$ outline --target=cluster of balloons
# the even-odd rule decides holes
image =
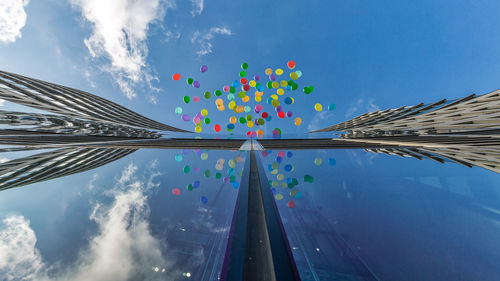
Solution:
[[[299,87],[297,80],[304,74],[299,70],[295,70],[296,64],[291,59],[284,70],[280,68],[274,69],[268,68],[264,71],[266,79],[257,74],[250,76],[248,72],[249,65],[245,62],[241,64],[241,69],[236,80],[212,92],[204,91],[202,96],[183,96],[183,100],[185,104],[201,102],[203,96],[206,101],[215,98],[215,105],[218,111],[229,110],[232,114],[228,118],[226,124],[213,124],[213,131],[218,132],[225,128],[228,132],[234,131],[237,126],[247,126],[247,137],[259,137],[264,135],[264,131],[260,127],[276,118],[281,119],[290,118],[296,126],[302,125],[302,119],[296,116],[291,109],[295,102],[294,93]],[[211,121],[206,108],[199,110],[193,117],[183,112],[183,108],[179,106],[174,109],[176,114],[181,116],[183,121],[192,121],[195,126],[194,130],[198,133],[202,132],[202,126],[210,125]],[[192,78],[187,78],[186,83],[196,88],[200,88],[200,83]],[[314,86],[304,86],[303,90],[304,94],[309,95],[314,91]],[[271,131],[273,136],[281,136],[281,129],[275,128]],[[205,73],[209,68],[203,64],[200,68],[200,73]],[[180,80],[180,74],[176,73],[171,77],[175,81]],[[321,103],[314,106],[318,112],[322,110]],[[329,110],[333,110],[335,106],[328,106]]]
[[[224,183],[230,183],[234,189],[239,188],[239,178],[242,174],[242,170],[236,172],[236,167],[237,163],[242,163],[246,160],[241,156],[237,156],[232,158],[227,161],[227,169],[223,177],[224,164],[226,163],[226,159],[222,158],[219,158],[215,166],[216,171],[214,174],[210,169],[206,169],[203,173],[204,178],[211,178],[213,174],[215,179],[221,180]],[[200,180],[195,180],[187,184],[186,187],[187,191],[193,191],[201,186]],[[196,149],[192,151],[202,160],[207,160],[209,156],[207,151]],[[174,158],[176,162],[180,162],[184,161],[184,156],[189,154],[189,150],[183,149],[180,153],[176,154]],[[188,174],[192,170],[195,172],[199,172],[201,171],[199,167],[191,168],[190,164],[185,164],[182,169],[184,174]],[[172,194],[178,196],[181,194],[181,190],[178,188],[172,188]],[[205,195],[200,197],[200,202],[204,204],[208,203],[208,199]]]
[[[271,176],[269,178],[276,178],[269,181],[272,191],[276,200],[280,201],[289,196],[289,200],[286,205],[291,208],[295,207],[295,200],[302,197],[301,191],[297,188],[300,184],[298,178],[294,177],[290,174],[296,170],[292,163],[284,163],[292,160],[293,154],[292,150],[285,153],[284,151],[279,151],[271,162],[271,163],[267,165],[267,170]],[[309,174],[305,174],[303,177],[303,183],[314,183],[314,177]],[[322,157],[316,157],[314,160],[314,164],[318,166],[322,165],[323,161]],[[335,166],[336,162],[335,158],[329,158],[328,162],[331,166]],[[262,151],[262,156],[267,157],[273,152],[271,151]]]

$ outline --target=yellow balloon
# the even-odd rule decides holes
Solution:
[[[261,102],[262,100],[263,99],[259,96],[256,96],[255,99],[256,102]]]
[[[236,105],[234,101],[230,101],[232,102],[229,102],[228,107],[230,109],[234,109],[234,108]]]
[[[282,87],[286,87],[288,85],[287,81],[283,80],[280,82],[280,86]]]
[[[279,75],[278,76],[283,74],[283,70],[279,68],[277,69],[276,69],[275,73],[277,74],[275,75]]]
[[[232,116],[233,117],[230,117],[229,121],[231,122],[229,123],[235,124],[236,122],[236,117]]]
[[[272,87],[274,88],[278,88],[279,87],[279,83],[277,81],[273,81],[272,83]]]
[[[255,94],[257,96],[262,96],[263,94],[263,92],[256,91]]]
[[[215,102],[216,105],[219,106],[223,104],[223,100],[220,98],[218,98]]]
[[[250,97],[248,96],[246,96],[242,98],[243,103],[244,102],[248,102],[250,99]]]
[[[219,111],[224,111],[225,110],[225,106],[223,105],[221,105],[217,107]]]
[[[294,99],[295,98],[291,97],[292,103],[290,104],[294,104]]]
[[[271,75],[273,71],[272,70],[271,68],[267,68],[265,71],[266,76],[267,75]]]
[[[275,169],[271,171],[271,174],[275,175],[279,172],[277,171],[279,170]],[[275,182],[274,180],[273,182]]]
[[[296,126],[298,126],[302,123],[302,119],[300,117],[296,117],[294,122]]]
[[[200,133],[202,130],[203,129],[199,126],[196,126],[195,128],[195,132]]]
[[[271,95],[271,98],[274,100],[278,100],[278,96],[276,94],[272,94],[274,95]]]
[[[297,80],[298,78],[298,74],[295,72],[291,72],[290,74],[290,78],[293,80]]]
[[[208,111],[206,109],[202,109],[201,111],[201,115],[203,116],[207,116],[208,115]]]
[[[256,81],[252,80],[249,82],[249,86],[251,87],[255,87],[256,85]]]
[[[255,125],[254,124],[252,121],[248,121],[247,124],[248,127],[251,128]]]
[[[277,176],[277,180],[280,181],[282,181],[284,179],[284,175],[282,174],[278,174]]]
[[[283,199],[283,195],[281,194],[276,194],[275,196],[276,200],[282,200]]]
[[[281,185],[282,188],[287,188],[288,186],[286,182],[282,182]]]
[[[284,94],[284,90],[282,88],[278,88],[276,92],[278,95],[283,95]]]
[[[272,103],[273,107],[275,107],[279,106],[279,101],[277,100],[273,100]]]
[[[316,103],[314,107],[317,112],[318,110],[318,112],[322,111],[322,105],[320,103]]]

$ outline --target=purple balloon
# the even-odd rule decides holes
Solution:
[[[255,75],[254,78],[255,81],[259,81],[260,80],[260,76],[259,75]]]
[[[203,73],[207,71],[208,69],[207,65],[202,65],[200,69],[201,72]]]
[[[277,80],[276,79],[276,75],[274,73],[270,75],[269,74],[269,79],[273,81]]]
[[[228,183],[230,181],[229,177],[224,177],[223,179],[224,183]]]
[[[182,120],[185,121],[190,121],[190,117],[186,114],[183,114],[182,116]]]
[[[195,80],[193,83],[193,85],[195,88],[199,88],[200,86],[200,85],[199,81]]]
[[[275,108],[276,112],[281,112],[282,111],[282,107],[280,106],[278,106]]]
[[[287,117],[292,117],[293,113],[290,111],[289,110],[286,114]]]

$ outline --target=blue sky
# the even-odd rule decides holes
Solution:
[[[193,131],[193,122],[184,122],[173,111],[179,104],[190,116],[203,108],[208,109],[212,121],[226,127],[230,111],[218,112],[214,104],[215,98],[195,104],[184,105],[181,98],[185,95],[194,96],[219,89],[237,79],[241,62],[249,62],[249,72],[263,75],[266,67],[286,69],[286,62],[292,58],[304,74],[299,81],[300,86],[314,85],[314,94],[293,93],[296,103],[286,108],[304,120],[300,127],[293,126],[293,119],[274,119],[263,128],[267,132],[278,126],[285,133],[295,134],[343,121],[367,111],[434,101],[443,98],[457,98],[472,93],[482,94],[498,88],[497,74],[500,66],[500,56],[497,52],[500,42],[496,17],[500,8],[496,1],[404,1],[350,2],[332,1],[275,1],[232,2],[214,1],[109,1],[105,6],[101,1],[74,0],[70,1],[32,1],[20,8],[26,15],[25,26],[12,25],[11,29],[17,30],[17,36],[5,35],[0,44],[0,63],[2,69],[86,90],[117,102],[155,119]],[[337,105],[336,111],[317,113],[313,108],[318,101],[325,107],[331,102]],[[187,86],[184,79],[190,76],[200,79],[200,90]],[[172,82],[171,75],[178,72],[182,75],[181,82]],[[202,75],[199,69],[204,63],[210,70]],[[236,135],[247,131],[244,125],[235,130]],[[213,129],[206,127],[203,132],[214,134]],[[273,108],[266,104],[264,110],[270,112]],[[22,1],[10,0],[14,4]]]
[[[212,120],[224,127],[232,113],[216,111],[213,97],[196,104],[183,105],[181,98],[219,89],[237,79],[242,61],[249,64],[249,74],[263,74],[266,67],[286,69],[286,62],[292,58],[304,75],[297,81],[301,86],[314,85],[314,94],[293,93],[296,103],[289,108],[304,121],[298,128],[291,119],[278,120],[275,116],[264,128],[267,134],[276,126],[286,134],[293,135],[331,125],[370,111],[489,92],[500,88],[500,31],[499,1],[308,1],[122,0],[47,0],[41,1],[3,0],[0,10],[0,69],[61,84],[94,93],[154,119],[183,129],[194,130],[193,122],[184,122],[174,112],[175,106],[182,106],[191,116],[202,108],[208,109]],[[180,163],[173,160],[178,150],[141,150],[105,166],[86,172],[4,191],[0,195],[0,253],[17,259],[6,265],[0,257],[0,275],[10,270],[30,279],[128,280],[138,276],[163,279],[162,268],[173,280],[184,279],[184,271],[203,272],[204,266],[220,257],[198,252],[185,267],[179,266],[182,249],[176,239],[196,230],[207,209],[200,202],[200,195],[207,195],[209,202],[220,194],[217,209],[223,216],[212,216],[201,226],[220,241],[228,226],[237,193],[230,185],[220,189],[220,180],[214,178],[216,159],[233,159],[238,153],[210,151],[208,160],[200,160],[198,153],[188,152]],[[498,259],[498,175],[488,170],[426,160],[407,159],[354,150],[294,152],[294,158],[283,160],[296,168],[285,177],[298,177],[303,198],[296,200],[297,208],[319,209],[381,276],[396,280],[415,275],[415,263],[420,270],[416,279],[430,279],[440,266],[450,270],[443,270],[443,280],[467,276],[477,280],[498,279],[498,270],[493,266]],[[294,210],[287,210],[288,190],[280,190],[285,198],[277,203],[284,219],[293,218]],[[313,109],[316,102],[337,104],[336,111],[318,113]],[[0,162],[41,152],[2,153]],[[184,80],[190,76],[200,80],[200,90],[187,86]],[[185,186],[199,179],[201,188],[189,193]],[[314,185],[301,181],[305,173],[315,176]],[[212,177],[206,180],[200,174],[206,169],[212,170]],[[263,163],[270,164],[276,160],[274,151]],[[175,82],[170,78],[175,72],[182,75],[181,81]],[[182,174],[184,165],[191,165],[193,172]],[[434,249],[452,253],[444,259]],[[200,65],[208,65],[208,73],[199,73]],[[0,110],[16,108],[5,101]],[[176,198],[171,188],[178,188],[183,192]],[[243,134],[247,128],[240,126],[234,134]],[[324,159],[321,167],[314,164],[317,157]],[[336,158],[336,166],[328,165],[328,158]],[[107,259],[118,261],[120,265],[104,263]],[[202,131],[216,136],[212,129]],[[407,255],[410,248],[415,255]],[[274,180],[275,174],[267,173]]]

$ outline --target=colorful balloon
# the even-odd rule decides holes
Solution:
[[[220,125],[219,124],[215,124],[217,125],[214,125],[214,130],[215,132],[219,132],[221,129]]]
[[[207,90],[204,94],[204,96],[207,100],[208,99],[211,97],[211,93],[208,91]]]
[[[254,80],[256,81],[260,81],[260,76],[258,75],[254,75]]]
[[[333,111],[336,107],[337,106],[333,103],[332,103],[328,105],[328,109],[329,111]]]
[[[241,64],[241,69],[246,70],[248,67],[248,63],[245,62]]]
[[[202,204],[206,204],[208,201],[207,197],[203,196],[200,197],[200,201]]]
[[[183,158],[181,154],[176,154],[175,157],[175,161],[180,162],[184,159]]]
[[[295,118],[294,123],[297,127],[298,126],[302,123],[302,119],[300,117],[296,117],[298,118]]]
[[[190,117],[186,114],[183,114],[182,116],[182,120],[185,121],[190,121]]]
[[[316,103],[314,107],[316,111],[321,112],[322,110],[322,105],[320,103]]]
[[[173,194],[177,196],[181,194],[181,191],[177,188],[173,188],[172,191]]]
[[[190,97],[189,96],[185,96],[184,95],[183,100],[187,105],[189,103],[190,99]]]
[[[200,71],[203,73],[207,71],[208,69],[207,65],[203,65],[200,67]]]
[[[240,71],[239,76],[241,77],[245,77],[247,73],[244,71]]]
[[[293,201],[289,201],[287,204],[288,207],[291,208],[295,208],[295,202]]]
[[[192,85],[194,81],[194,79],[192,78],[188,78],[186,81],[188,85]]]
[[[185,174],[189,173],[190,171],[190,167],[191,166],[188,165],[184,166],[183,171]]]
[[[172,78],[174,81],[178,81],[181,77],[182,76],[178,73],[175,73],[172,77]]]
[[[287,65],[289,69],[294,69],[295,67],[295,62],[291,60],[289,61],[288,61]]]
[[[199,96],[194,96],[193,98],[193,102],[199,102],[201,100]]]
[[[183,110],[182,109],[181,107],[176,107],[175,110],[175,114],[180,115],[181,115]]]
[[[322,158],[318,157],[316,159],[315,157],[314,163],[316,166],[320,166],[321,165],[323,161]]]

